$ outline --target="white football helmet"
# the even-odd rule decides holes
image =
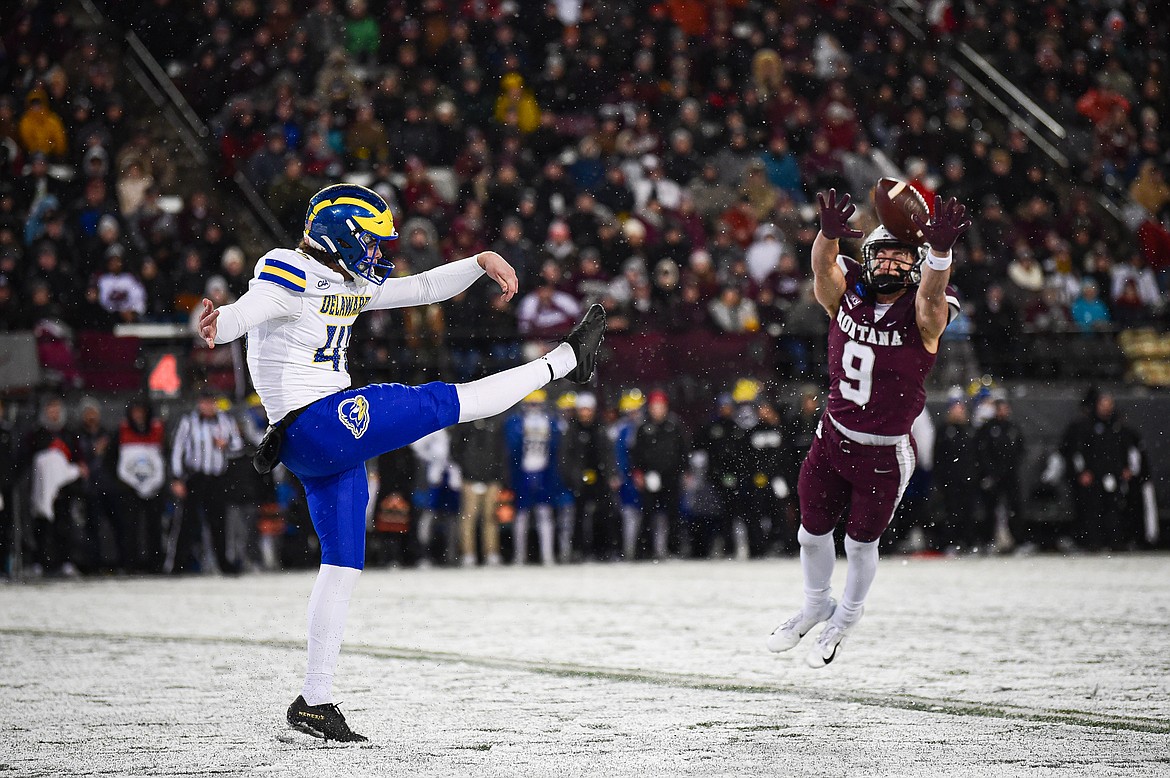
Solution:
[[[927,250],[925,246],[918,246],[898,238],[885,227],[880,225],[864,238],[861,249],[862,259],[862,280],[868,288],[880,293],[888,293],[898,289],[917,285],[921,278],[921,264],[925,259]],[[876,261],[878,252],[884,248],[896,248],[909,250],[916,259],[910,267],[891,273],[876,274]]]

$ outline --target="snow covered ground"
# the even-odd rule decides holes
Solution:
[[[818,672],[804,666],[805,645],[785,655],[768,654],[763,639],[799,603],[800,577],[796,560],[456,570],[371,570],[362,577],[352,608],[336,689],[348,721],[372,740],[365,748],[322,747],[283,728],[283,711],[299,691],[306,601],[313,575],[305,572],[247,577],[117,580],[0,586],[0,775],[558,776],[785,775],[995,776],[1170,775],[1170,556],[884,559],[865,617],[832,666]]]

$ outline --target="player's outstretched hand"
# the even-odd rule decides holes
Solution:
[[[971,225],[971,221],[966,218],[966,207],[953,197],[944,202],[940,196],[935,195],[933,214],[927,222],[916,214],[912,216],[913,222],[922,233],[932,250],[941,255],[945,255],[953,246],[958,239]]]
[[[846,193],[838,203],[835,189],[830,188],[827,193],[818,193],[817,197],[820,213],[820,230],[825,237],[832,240],[838,240],[842,238],[857,238],[863,235],[863,231],[849,227],[848,221],[856,211],[856,207],[851,201],[850,195]]]
[[[217,333],[217,320],[219,316],[219,311],[214,309],[214,303],[205,297],[202,301],[202,309],[199,320],[198,329],[199,335],[206,343],[209,348],[214,348],[215,344],[214,340]]]
[[[501,286],[503,300],[510,301],[518,291],[518,279],[515,271],[509,263],[498,253],[491,251],[484,251],[477,255],[477,261],[487,274]]]

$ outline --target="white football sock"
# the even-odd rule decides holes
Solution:
[[[555,379],[564,377],[576,367],[576,357],[570,345],[562,343],[546,355],[526,364],[467,383],[455,385],[460,404],[459,419],[460,423],[497,415],[510,408],[532,392],[543,387]]]
[[[804,581],[804,591],[805,599],[804,610],[809,614],[821,609],[828,600],[831,589],[831,581],[835,558],[835,550],[832,532],[821,535],[812,535],[802,525],[798,531],[801,564]]]
[[[833,621],[843,628],[850,628],[860,619],[864,603],[876,575],[879,553],[879,541],[859,542],[847,536],[844,545],[848,562],[845,585],[839,606],[834,614]]]
[[[314,585],[308,607],[308,664],[302,694],[307,704],[316,705],[333,702],[332,685],[341,647],[349,601],[361,571],[357,569],[323,564]]]
[[[577,358],[571,346],[566,343],[562,343],[539,359],[547,361],[553,370],[553,375],[555,379],[563,378],[577,366]]]

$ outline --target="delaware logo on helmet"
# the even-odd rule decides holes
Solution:
[[[357,395],[343,401],[338,408],[338,415],[341,422],[346,426],[356,439],[361,438],[367,430],[369,425],[369,403],[363,395]]]
[[[354,184],[338,184],[324,188],[311,198],[306,212],[304,238],[313,246],[337,257],[343,268],[357,281],[382,284],[394,265],[381,255],[380,241],[395,240],[397,236],[391,212],[385,200],[374,191]]]

